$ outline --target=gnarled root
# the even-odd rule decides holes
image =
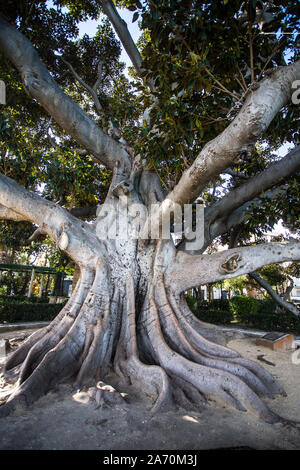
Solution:
[[[159,364],[184,395],[183,406],[188,399],[195,406],[200,394],[203,403],[207,400],[213,400],[244,411],[249,411],[269,423],[277,422],[281,419],[272,412],[259,396],[271,397],[276,393],[280,393],[282,389],[269,374],[256,364],[241,358],[233,351],[213,345],[202,339],[200,333],[188,334],[192,332],[187,320],[182,315],[179,308],[174,308],[174,297],[170,302],[164,287],[162,274],[156,276],[155,280],[152,284],[144,309],[141,321],[141,329],[150,342],[153,361]],[[180,398],[177,390],[176,396]],[[199,395],[194,395],[197,390]]]
[[[90,270],[83,273],[79,286],[67,305],[51,325],[39,336],[39,340],[30,348],[26,358],[21,367],[18,379],[12,392],[5,404],[0,407],[0,416],[4,416],[10,413],[18,404],[30,404],[50,389],[53,384],[77,374],[79,383],[86,374],[88,364],[89,377],[93,376],[93,380],[99,379],[102,360],[105,356],[104,366],[107,359],[107,349],[113,350],[111,343],[116,339],[112,335],[110,316],[110,297],[107,284],[107,274],[104,269],[97,271],[96,276]],[[9,358],[6,366],[6,370],[18,364],[23,353]],[[29,342],[23,346],[25,351],[28,347]],[[109,337],[109,341],[105,341],[105,334]]]
[[[262,401],[261,397],[272,398],[275,394],[284,393],[283,389],[261,365],[243,358],[236,352],[226,347],[212,342],[200,334],[204,324],[193,317],[170,290],[166,289],[162,272],[155,273],[147,291],[143,291],[143,304],[141,310],[135,307],[141,303],[133,275],[128,273],[125,287],[108,283],[109,274],[103,265],[101,270],[83,272],[78,288],[59,316],[45,329],[27,340],[19,352],[14,353],[7,359],[6,372],[19,370],[19,377],[14,389],[4,405],[0,406],[0,416],[5,416],[18,405],[31,403],[49,390],[54,383],[70,377],[75,377],[77,386],[92,385],[91,392],[100,408],[111,399],[111,404],[118,395],[102,382],[110,366],[114,365],[115,372],[128,383],[138,385],[145,394],[156,399],[151,413],[167,409],[174,400],[182,406],[195,410],[205,406],[212,400],[245,411],[249,411],[269,423],[283,421]]]
[[[124,307],[123,321],[120,339],[115,360],[115,368],[123,377],[128,379],[130,383],[139,383],[142,387],[144,392],[157,397],[154,405],[152,409],[152,413],[165,409],[170,405],[171,391],[169,380],[164,370],[154,365],[147,365],[141,362],[138,356],[138,350],[136,336],[136,324],[135,299],[133,278],[129,277],[127,281],[127,292],[126,301]]]

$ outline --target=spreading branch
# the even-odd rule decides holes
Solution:
[[[114,4],[111,0],[98,0],[104,12],[109,19],[115,29],[116,33],[119,38],[131,61],[139,77],[143,77],[142,76],[144,70],[142,67],[142,58],[137,47],[130,34],[125,21],[121,17],[118,12]],[[155,88],[152,82],[148,80],[147,83],[151,91],[154,92]]]
[[[120,164],[129,171],[131,165],[127,152],[123,149],[121,145],[115,141],[102,131],[98,126],[81,108],[68,97],[57,84],[40,59],[36,51],[33,47],[28,39],[15,28],[7,22],[5,18],[0,15],[0,48],[8,59],[13,63],[20,73],[26,91],[30,96],[38,101],[42,106],[55,120],[61,127],[91,154],[96,161],[101,163],[113,170],[117,164]]]
[[[296,260],[300,260],[300,242],[293,241],[288,243],[270,243],[253,246],[235,248],[209,255],[193,255],[178,251],[176,255],[175,261],[167,270],[165,276],[166,283],[171,291],[180,292],[187,290],[195,286],[202,285],[223,280],[228,278],[237,277],[254,271],[266,265],[274,263]]]
[[[207,219],[206,226],[205,241],[205,245],[204,249],[217,237],[225,233],[229,232],[230,229],[239,225],[244,222],[246,215],[249,211],[251,207],[263,204],[262,203],[262,199],[256,198],[245,203],[236,209],[232,212],[226,217],[222,217],[218,219],[214,222],[209,225],[208,221]],[[286,193],[286,186],[281,186],[265,192],[263,196],[265,200],[266,199],[272,200],[278,196]]]
[[[93,232],[87,224],[79,220],[62,207],[50,201],[46,200],[34,193],[27,190],[8,177],[0,174],[0,205],[17,214],[23,219],[34,223],[42,230],[52,237],[57,244],[59,248],[67,252],[78,265],[89,264],[93,266],[97,257],[95,253],[101,251],[98,240]]]
[[[142,66],[142,59],[136,45],[133,40],[128,30],[126,22],[122,19],[117,10],[114,4],[111,0],[99,0],[99,4],[100,4],[104,12],[111,22],[121,42],[125,49],[137,72],[140,77],[143,71]]]
[[[300,146],[298,146],[291,151],[283,158],[281,160],[271,164],[267,169],[259,173],[242,185],[237,188],[232,190],[220,200],[213,204],[207,211],[206,216],[210,224],[220,217],[226,217],[243,204],[253,199],[295,173],[300,170]]]
[[[189,169],[184,172],[180,180],[168,197],[171,202],[182,204],[193,202],[201,192],[209,181],[238,161],[241,156],[250,152],[256,142],[267,128],[280,109],[290,101],[293,90],[292,86],[295,80],[300,79],[300,60],[294,64],[284,67],[280,67],[270,76],[264,79],[249,93],[243,106],[236,117],[225,130],[205,146]]]
[[[285,310],[299,316],[300,313],[297,307],[289,302],[288,302],[274,291],[274,290],[267,281],[266,281],[255,271],[253,272],[248,274],[249,277],[257,282],[262,288],[266,290],[273,300],[281,307]]]

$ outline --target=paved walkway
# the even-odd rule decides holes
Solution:
[[[7,323],[0,323],[0,333],[3,333],[9,331],[13,331],[29,329],[35,329],[42,328],[50,323],[51,322],[44,322],[40,321],[42,322],[34,322],[14,323],[9,324]]]

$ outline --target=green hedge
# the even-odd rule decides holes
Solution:
[[[203,321],[210,323],[219,324],[228,324],[234,319],[232,312],[228,309],[229,305],[225,301],[221,300],[219,301],[215,300],[210,303],[204,300],[197,300],[190,295],[186,295],[186,300],[189,307],[196,317]]]
[[[230,301],[227,299],[215,299],[210,302],[208,308],[214,310],[231,311],[230,308]]]
[[[4,302],[0,302],[0,323],[6,322],[8,323],[36,321],[51,321],[60,311],[63,308],[64,304],[52,304],[46,303],[42,304],[38,303]]]
[[[275,313],[266,313],[258,312],[254,315],[250,314],[244,317],[243,323],[250,326],[264,330],[271,331],[293,332],[300,335],[300,318],[292,313],[287,312]]]
[[[296,334],[300,334],[300,317],[286,311],[278,312],[276,303],[272,300],[257,300],[250,296],[238,295],[234,297],[229,301],[224,299],[216,299],[210,302],[203,300],[197,300],[190,295],[186,295],[187,302],[191,310],[195,315],[199,319],[206,322],[216,324],[228,324],[235,319],[239,322],[245,325],[267,331],[273,331],[292,332]]]
[[[235,319],[240,322],[244,322],[246,317],[250,315],[256,315],[259,309],[259,301],[253,297],[242,295],[237,295],[231,299],[229,303],[230,303],[230,309],[233,314]]]
[[[29,297],[25,296],[18,296],[10,295],[12,296],[5,295],[1,295],[0,298],[0,303],[4,302],[13,303],[17,302],[18,303],[22,302],[29,303],[43,303],[41,304],[49,303],[49,297],[37,297],[33,296]]]
[[[259,306],[258,313],[267,314],[274,314],[278,309],[278,305],[274,300],[270,299],[265,299],[267,300],[259,300]]]
[[[194,312],[196,317],[198,318],[202,321],[209,323],[218,324],[222,324],[222,325],[231,323],[231,322],[234,318],[232,312],[231,312],[227,310],[196,310],[198,311]]]

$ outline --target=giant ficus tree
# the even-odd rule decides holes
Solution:
[[[68,303],[49,326],[33,334],[6,360],[5,373],[17,378],[14,389],[0,408],[0,414],[6,415],[19,403],[31,403],[58,382],[72,377],[79,386],[104,380],[111,368],[123,380],[138,384],[143,392],[155,397],[154,411],[162,409],[174,400],[183,405],[197,406],[211,400],[251,412],[270,423],[279,420],[262,398],[285,393],[281,385],[258,364],[242,357],[222,343],[216,327],[197,320],[189,310],[182,294],[189,288],[249,273],[268,264],[300,259],[300,245],[296,238],[280,243],[231,244],[229,250],[215,251],[209,249],[218,237],[234,236],[238,228],[250,221],[260,221],[254,210],[260,210],[263,219],[268,202],[276,200],[277,213],[297,229],[297,216],[286,209],[284,202],[295,199],[300,158],[299,147],[295,147],[281,159],[273,153],[284,142],[296,143],[297,82],[300,78],[300,66],[296,50],[296,2],[273,1],[269,9],[260,1],[148,0],[144,2],[128,0],[117,3],[134,11],[134,20],[139,19],[143,35],[136,47],[112,0],[56,1],[52,9],[44,2],[4,2],[0,19],[0,48],[7,73],[13,82],[17,97],[14,120],[21,127],[32,125],[31,148],[39,149],[44,168],[50,168],[61,145],[64,151],[58,165],[62,173],[75,155],[85,158],[77,163],[94,166],[99,179],[105,166],[112,175],[104,206],[100,207],[92,222],[86,223],[70,202],[71,188],[67,189],[60,200],[50,192],[43,195],[44,185],[15,182],[13,173],[0,176],[1,218],[10,220],[31,222],[55,241],[80,268],[80,278]],[[204,223],[204,243],[201,250],[189,252],[185,239],[177,246],[171,237],[150,237],[149,222],[159,228],[167,215],[200,199],[205,202]],[[89,17],[98,18],[101,12],[109,19],[133,64],[131,83],[120,74],[115,55],[106,57],[99,34],[94,38],[78,38],[77,23]],[[128,239],[113,237],[102,229],[108,207],[120,217],[128,216]],[[139,237],[133,236],[136,229],[137,206],[148,214]],[[107,48],[117,48],[106,21]],[[35,133],[49,119],[52,131]],[[81,171],[80,187],[85,188],[85,173]],[[80,189],[71,201],[80,200]],[[18,83],[17,70],[26,94]]]

